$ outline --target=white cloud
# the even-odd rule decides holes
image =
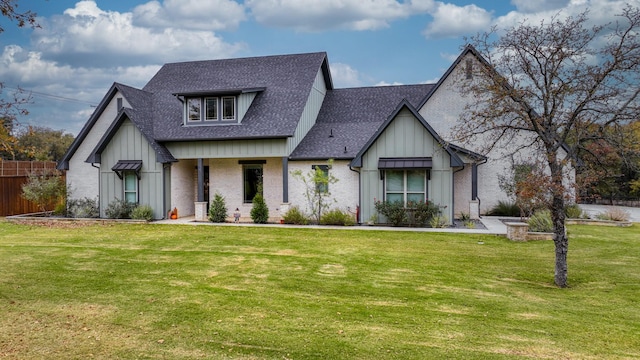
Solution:
[[[71,133],[76,134],[89,117],[91,110],[89,104],[97,105],[113,82],[118,81],[134,87],[142,87],[158,70],[161,65],[117,66],[102,68],[88,67],[84,66],[76,67],[66,64],[60,64],[52,60],[45,59],[42,53],[28,50],[16,45],[5,46],[0,56],[0,77],[8,87],[20,87],[28,92],[32,92],[32,102],[29,106],[30,114],[25,118],[19,120],[24,123],[36,125],[47,126],[58,129],[64,129]]]
[[[342,63],[330,63],[330,69],[334,86],[337,88],[341,88],[356,87],[363,86],[363,80],[361,75],[358,70],[353,69],[350,65]]]
[[[459,6],[452,4],[439,3],[435,11],[431,12],[433,19],[427,26],[423,33],[427,38],[446,37],[454,37],[475,32],[488,30],[491,24],[492,18],[492,14],[484,9],[474,5]]]
[[[547,22],[555,15],[560,21],[568,16],[575,16],[583,12],[588,9],[588,23],[592,25],[609,23],[616,20],[615,15],[620,14],[625,6],[629,3],[629,0],[568,0],[566,6],[559,8],[551,6],[540,7],[538,12],[528,13],[514,11],[507,14],[496,19],[496,23],[500,29],[504,29],[516,26],[524,22],[536,25],[540,24],[543,20]]]
[[[156,62],[161,63],[173,61],[216,58],[232,56],[247,47],[243,44],[231,44],[227,43],[210,31],[184,29],[171,27],[159,28],[152,28],[137,26],[133,23],[133,14],[100,10],[94,1],[80,1],[74,8],[66,10],[63,15],[53,17],[43,24],[43,28],[34,30],[32,40],[38,51],[60,62],[79,65],[90,63],[96,66],[108,66],[116,61],[120,64],[130,64]]]
[[[385,81],[381,81],[377,83],[373,86],[393,86],[404,85],[403,83],[399,82],[397,82],[389,83]]]
[[[333,29],[372,30],[389,27],[389,22],[429,11],[434,5],[434,0],[415,0],[404,2],[393,0],[245,0],[246,6],[251,9],[251,13],[259,23],[268,26],[290,28],[305,31],[320,31]]]
[[[511,0],[511,3],[516,7],[518,12],[529,13],[533,13],[551,10],[556,10],[565,7],[571,0]]]
[[[210,30],[232,30],[237,28],[242,21],[246,20],[245,10],[243,6],[234,1],[228,0],[211,0],[207,1],[193,0],[166,0],[162,3],[155,1],[151,1],[142,5],[137,6],[133,11],[133,24],[139,26],[154,28],[159,28],[178,27],[187,29]]]

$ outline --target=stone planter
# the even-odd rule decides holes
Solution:
[[[531,232],[528,231],[529,227],[528,223],[518,222],[508,222],[504,224],[507,226],[507,238],[513,241],[517,241],[521,242],[539,240],[553,240],[553,233]]]

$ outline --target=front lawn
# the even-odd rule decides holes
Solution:
[[[640,225],[626,228],[570,226],[569,289],[553,287],[554,249],[551,241],[516,243],[501,237],[475,235],[377,231],[163,225],[103,225],[61,229],[0,223],[0,359],[196,359],[200,358],[277,359],[627,359],[640,358]]]

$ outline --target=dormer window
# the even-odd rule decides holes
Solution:
[[[190,97],[186,99],[186,108],[187,124],[209,123],[232,122],[237,122],[236,101],[236,96],[222,96],[220,97]]]
[[[257,87],[255,88],[232,89],[216,90],[209,90],[178,93],[172,94],[183,104],[183,124],[189,126],[214,125],[224,125],[237,124],[241,123],[253,101],[257,95],[267,89],[263,87]]]

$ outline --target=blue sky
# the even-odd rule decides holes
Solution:
[[[39,29],[19,28],[2,17],[0,21],[6,32],[0,33],[0,79],[5,85],[2,96],[11,95],[12,89],[19,87],[32,91],[32,102],[28,107],[30,114],[18,119],[21,125],[40,125],[77,134],[105,93],[114,81],[141,88],[165,62],[327,51],[335,87],[375,86],[435,82],[450,65],[464,44],[464,37],[488,30],[493,24],[505,29],[524,20],[538,22],[555,14],[574,15],[590,7],[593,23],[611,22],[626,2],[638,4],[640,0],[443,0],[134,0],[18,0],[19,10],[32,10],[38,14]]]

